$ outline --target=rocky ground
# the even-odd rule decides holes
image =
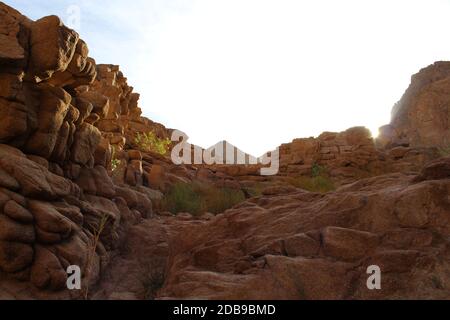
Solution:
[[[170,138],[172,130],[143,117],[138,104],[139,94],[135,94],[117,65],[98,65],[89,55],[88,47],[76,32],[65,27],[58,17],[52,16],[32,21],[0,1],[0,299],[402,299],[450,299],[450,62],[437,62],[413,76],[411,85],[394,109],[392,123],[382,128],[379,139],[373,139],[367,129],[358,127],[339,133],[327,132],[316,138],[297,139],[280,147],[280,171],[278,175],[264,177],[259,174],[260,165],[174,165],[168,156],[143,147],[135,137],[151,131],[160,142]],[[243,194],[242,201],[224,212],[179,213],[175,215],[167,212],[167,202],[174,186],[203,183],[218,190],[232,190]],[[82,290],[66,290],[67,266],[78,265],[83,273]],[[367,268],[376,264],[382,269],[382,290],[367,290]]]

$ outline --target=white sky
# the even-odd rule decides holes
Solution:
[[[409,84],[411,75],[435,61],[450,59],[450,0],[372,0],[309,0],[131,0],[44,0],[40,1],[12,0],[6,2],[34,19],[50,14],[56,14],[68,21],[67,7],[77,5],[81,10],[80,34],[88,43],[93,57],[100,63],[119,64],[135,90],[141,94],[140,105],[146,116],[167,126],[185,131],[191,138],[191,142],[207,147],[221,140],[227,140],[247,152],[257,155],[295,138],[315,136],[324,131],[341,131],[353,126],[365,126],[376,132],[377,128],[389,122],[391,108],[399,99]]]

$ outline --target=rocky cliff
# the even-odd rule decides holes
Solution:
[[[0,7],[0,33],[1,37],[0,70],[1,87],[0,98],[0,209],[0,248],[1,292],[8,292],[8,286],[23,289],[14,283],[18,281],[25,286],[30,297],[40,297],[50,290],[55,292],[65,288],[67,276],[66,270],[69,265],[80,266],[86,283],[95,283],[108,264],[110,253],[117,249],[128,225],[152,215],[152,196],[113,183],[108,172],[113,145],[120,151],[125,147],[124,128],[119,139],[102,124],[110,118],[125,118],[125,122],[132,124],[146,121],[138,118],[137,97],[114,67],[98,66],[88,55],[88,47],[76,32],[65,27],[57,16],[50,16],[33,22],[1,2]],[[56,295],[64,297],[80,293],[67,291]],[[100,239],[95,239],[101,228],[102,232]]]
[[[413,147],[422,146],[439,146],[437,147],[448,149],[450,145],[450,125],[449,121],[450,107],[450,62],[439,61],[423,69],[418,73],[412,77],[411,84],[400,101],[394,107],[392,113],[392,119],[391,123],[380,130],[379,142],[381,146],[393,147],[394,146],[409,146]]]
[[[0,299],[131,299],[164,298],[289,299],[450,298],[450,228],[450,160],[442,156],[449,141],[448,78],[450,70],[448,63],[440,62],[421,71],[394,110],[392,123],[382,129],[381,137],[375,141],[365,128],[353,128],[341,133],[325,133],[317,138],[297,139],[280,147],[280,174],[263,178],[257,173],[261,165],[221,166],[193,165],[174,165],[168,157],[142,147],[135,138],[149,132],[162,140],[170,137],[172,130],[141,116],[137,95],[117,65],[99,65],[90,57],[87,44],[55,15],[32,21],[0,1]],[[216,215],[206,212],[196,215],[181,211],[177,216],[166,212],[167,197],[174,186],[201,183],[220,189],[242,190],[246,197],[232,208]],[[296,180],[323,174],[333,182],[333,188],[324,193],[304,189]],[[375,264],[383,270],[383,290],[368,292],[366,268]],[[81,267],[82,290],[67,290],[68,266]]]

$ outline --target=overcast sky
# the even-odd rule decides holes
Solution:
[[[5,2],[33,19],[52,14],[60,15],[66,23],[72,22],[73,4],[81,11],[80,25],[76,27],[81,36],[89,44],[91,56],[99,63],[119,64],[135,90],[141,94],[140,105],[145,115],[169,127],[184,130],[191,138],[191,142],[207,147],[225,139],[256,156],[294,138],[315,136],[324,131],[341,131],[353,126],[365,126],[376,132],[377,128],[389,122],[391,108],[399,99],[409,84],[411,75],[435,61],[450,59],[450,0],[375,0],[371,1],[355,0],[153,0],[40,0],[6,0]]]

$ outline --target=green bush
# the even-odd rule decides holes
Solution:
[[[161,139],[153,132],[148,132],[146,133],[137,133],[134,141],[141,151],[148,152],[154,152],[159,154],[164,155],[168,152],[171,143],[170,139]]]
[[[263,185],[254,183],[256,184],[253,186],[244,188],[249,197],[259,197],[263,194],[262,193],[265,188]]]
[[[312,167],[311,172],[311,176],[313,177],[317,177],[321,176],[326,175],[326,169],[322,166],[318,165],[320,164],[315,163]]]
[[[117,169],[120,165],[121,164],[121,160],[116,159],[112,159],[111,162],[111,170],[113,171],[117,170]]]
[[[320,176],[316,177],[301,177],[291,180],[290,184],[298,188],[306,190],[312,192],[326,193],[335,190],[335,186],[332,180],[325,176]]]
[[[441,147],[439,150],[440,155],[443,157],[445,157],[450,156],[450,146],[446,146],[448,147]]]
[[[326,169],[318,164],[314,164],[311,170],[311,176],[302,176],[297,178],[293,178],[289,179],[289,182],[292,186],[312,192],[326,193],[332,191],[336,189],[334,183],[329,176]]]
[[[110,147],[112,147],[111,160],[111,170],[114,172],[120,166],[121,162],[121,160],[117,159],[116,154],[116,147],[114,145]]]
[[[173,186],[165,197],[163,206],[169,211],[174,214],[182,212],[187,212],[193,214],[198,214],[201,210],[201,199],[200,194],[196,193],[192,185],[183,183],[178,183]]]
[[[245,201],[245,196],[242,191],[228,188],[219,188],[210,184],[195,182],[191,183],[177,183],[168,192],[164,200],[164,206],[166,210],[174,214],[185,212],[195,215],[199,215],[207,212],[215,214],[221,213],[241,202]]]
[[[225,188],[218,189],[210,189],[208,195],[207,193],[204,199],[205,200],[206,212],[217,214],[224,212],[229,209],[242,202],[245,201],[245,197],[244,193],[240,190]]]

